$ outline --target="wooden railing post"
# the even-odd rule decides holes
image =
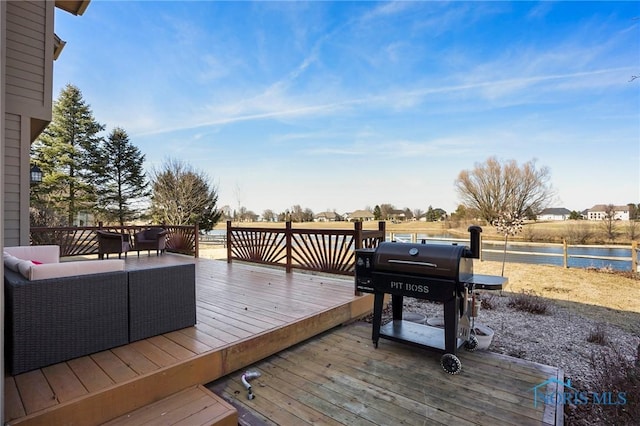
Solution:
[[[226,236],[227,242],[227,261],[228,263],[232,263],[232,222],[231,220],[227,220],[227,238]]]
[[[292,222],[287,220],[285,230],[286,252],[286,273],[292,273]]]
[[[197,258],[199,257],[199,228],[197,222],[194,226],[194,257]]]
[[[640,272],[638,269],[638,242],[636,241],[632,241],[631,250],[631,268],[632,272]]]
[[[382,242],[386,240],[386,221],[379,221],[378,226],[378,230],[382,233],[382,237],[380,241]]]
[[[563,266],[565,269],[568,268],[568,247],[566,238],[563,238]]]
[[[355,245],[355,249],[360,249],[363,247],[362,226],[362,222],[360,221],[355,221],[354,224],[354,233]]]

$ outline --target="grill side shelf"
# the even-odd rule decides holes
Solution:
[[[502,290],[508,283],[508,278],[500,276],[477,274],[473,274],[467,282],[474,285],[475,290]]]

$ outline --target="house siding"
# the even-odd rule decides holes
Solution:
[[[21,175],[20,159],[21,145],[21,116],[5,112],[4,156],[3,161],[4,186],[3,190],[4,224],[4,246],[11,246],[20,245],[20,217],[21,197],[20,193]]]
[[[605,205],[597,205],[588,210],[587,215],[588,220],[604,220],[607,216],[606,212],[607,206]],[[613,206],[613,220],[629,220],[630,216],[630,212],[628,206]]]
[[[4,72],[5,76],[4,95],[6,100],[5,111],[22,115],[31,125],[30,132],[24,135],[30,144],[51,119],[52,111],[53,58],[54,42],[53,37],[54,11],[54,1],[11,1],[6,3],[6,34],[4,42]]]
[[[53,45],[54,1],[6,1],[3,13],[3,36],[2,55],[4,84],[2,88],[4,104],[3,149],[2,169],[3,177],[3,243],[7,246],[29,244],[29,157],[30,145],[51,119],[52,111]]]

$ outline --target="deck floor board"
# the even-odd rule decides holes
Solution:
[[[260,372],[261,376],[252,385],[257,398],[249,401],[238,375],[227,376],[209,384],[209,388],[221,395],[241,412],[245,411],[269,424],[282,424],[288,420],[264,405],[253,402],[263,398],[289,411],[295,406],[295,413],[312,412],[328,413],[341,424],[422,424],[529,425],[554,424],[545,413],[550,409],[542,403],[535,407],[532,387],[560,374],[558,369],[483,351],[457,353],[463,365],[461,373],[453,376],[445,373],[440,366],[441,353],[390,341],[381,342],[377,349],[371,344],[371,324],[355,323],[325,333],[254,364],[246,369]],[[298,415],[300,424],[314,424],[317,419]],[[505,364],[509,364],[506,376],[501,375]]]
[[[79,379],[88,392],[94,392],[105,388],[114,384],[113,380],[95,363],[91,357],[86,356],[84,357],[78,358],[71,360],[67,363],[74,373]]]
[[[47,367],[42,370],[58,401],[63,402],[79,397],[88,393],[88,391],[75,374],[67,363],[61,363]]]

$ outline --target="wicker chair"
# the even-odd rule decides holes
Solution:
[[[104,259],[104,255],[107,255],[117,253],[120,259],[123,252],[126,259],[126,254],[131,248],[129,235],[114,232],[102,231],[96,231],[97,233],[98,241],[99,259]]]
[[[156,250],[156,255],[163,254],[166,248],[166,239],[167,231],[161,228],[150,228],[134,234],[134,245],[133,249],[137,251],[139,256],[140,251],[147,250],[149,255],[151,250]]]

